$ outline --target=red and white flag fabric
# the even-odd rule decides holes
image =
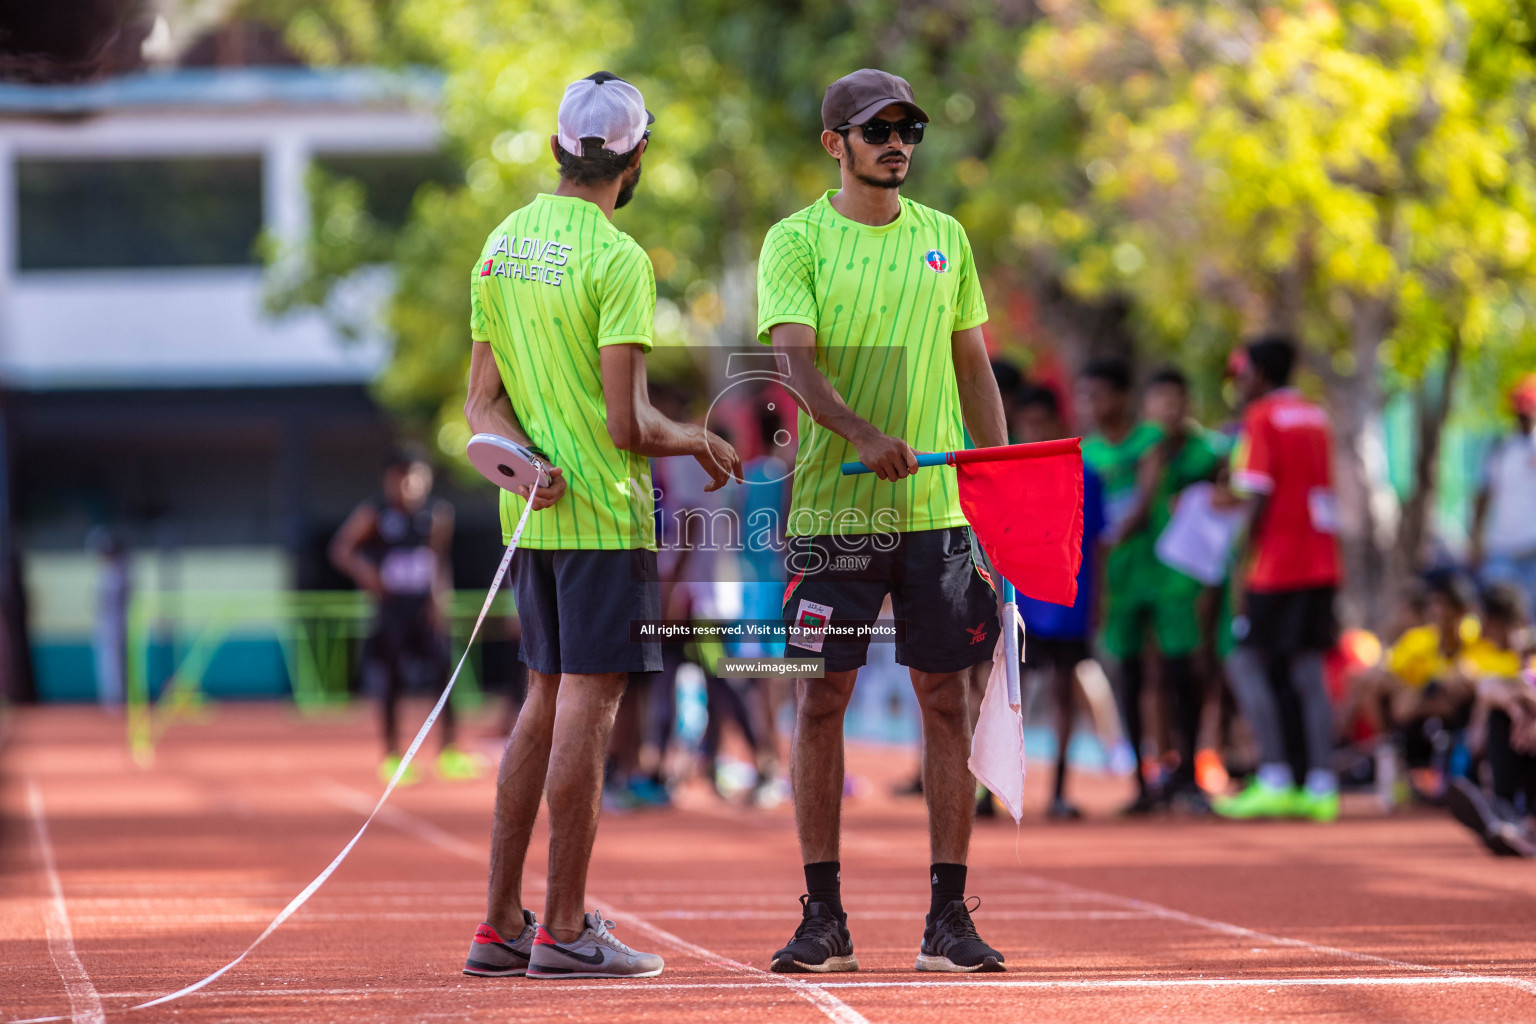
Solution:
[[[974,534],[1005,583],[1001,630],[973,738],[968,767],[1019,824],[1022,818],[1025,756],[1019,680],[1023,627],[1013,595],[1014,590],[1037,599],[1071,606],[1076,600],[1083,539],[1083,473],[1080,438],[953,452],[949,461],[957,467],[960,503]]]
[[[1069,606],[1075,602],[1082,555],[1083,519],[1083,467],[1079,437],[1060,440],[958,451],[950,456],[958,472],[959,499],[968,523],[998,572],[1028,597]]]

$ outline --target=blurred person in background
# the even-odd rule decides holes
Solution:
[[[1205,700],[1205,679],[1197,670],[1196,656],[1202,641],[1200,607],[1203,586],[1199,581],[1162,563],[1156,556],[1156,541],[1171,519],[1173,506],[1186,487],[1215,478],[1228,448],[1221,436],[1205,429],[1190,418],[1187,377],[1174,367],[1164,367],[1153,374],[1146,385],[1144,405],[1147,421],[1157,427],[1161,436],[1138,461],[1135,502],[1119,526],[1115,542],[1124,547],[1135,546],[1136,561],[1146,576],[1136,581],[1143,589],[1122,599],[1116,634],[1109,642],[1120,659],[1139,662],[1147,657],[1146,640],[1154,638],[1162,693],[1176,749],[1177,764],[1155,794],[1158,799],[1198,814],[1208,812],[1209,804],[1196,782],[1195,761]]]
[[[1528,663],[1532,643],[1528,615],[1519,591],[1509,584],[1496,584],[1483,594],[1483,636],[1491,647],[1508,655],[1504,664],[1487,666],[1478,680],[1473,743],[1486,767],[1487,789],[1464,777],[1451,778],[1445,795],[1447,808],[1497,855],[1536,857],[1536,833],[1532,820],[1536,813],[1536,678]]]
[[[1068,607],[1019,595],[1018,608],[1026,626],[1025,666],[1033,675],[1046,679],[1055,709],[1056,757],[1052,796],[1047,815],[1053,820],[1076,820],[1082,812],[1065,798],[1067,759],[1081,687],[1077,680],[1077,666],[1091,658],[1090,645],[1095,604],[1096,558],[1099,539],[1104,527],[1102,485],[1096,472],[1084,465],[1084,481],[1082,554],[1076,602]],[[1021,443],[1037,443],[1071,436],[1063,423],[1058,398],[1049,388],[1025,385],[1016,392],[1014,421]]]
[[[386,783],[399,767],[401,755],[397,708],[410,682],[420,680],[426,690],[445,683],[449,657],[445,602],[450,594],[450,552],[454,523],[453,506],[431,496],[434,474],[422,455],[403,449],[390,456],[383,473],[383,495],[360,503],[332,539],[328,554],[333,565],[376,600],[373,625],[364,645],[360,666],[365,691],[379,698],[385,756],[378,773]],[[468,779],[479,775],[477,760],[455,747],[456,723],[451,701],[444,706],[440,719],[442,744],[436,768],[444,779]],[[401,779],[403,785],[417,780],[413,765]]]
[[[1324,655],[1338,640],[1334,601],[1341,577],[1337,507],[1332,485],[1333,442],[1327,414],[1290,385],[1298,352],[1291,337],[1272,333],[1246,345],[1236,381],[1245,405],[1242,431],[1231,469],[1231,492],[1251,507],[1245,572],[1234,630],[1238,642],[1228,662],[1231,685],[1258,742],[1260,762],[1254,780],[1240,794],[1215,802],[1217,813],[1234,818],[1294,816],[1332,822],[1339,809],[1338,777],[1330,766],[1334,714],[1324,679]],[[1287,753],[1282,699],[1294,696],[1306,772],[1299,779]]]
[[[776,402],[766,400],[758,408],[760,453],[744,464],[745,479],[750,486],[740,489],[740,513],[744,537],[740,565],[743,581],[743,620],[777,626],[781,620],[783,592],[786,580],[784,556],[786,523],[790,502],[790,478],[793,468],[792,438]],[[774,804],[787,793],[787,781],[779,779],[781,742],[778,724],[781,708],[793,706],[793,679],[772,677],[759,680],[756,692],[761,740],[759,748],[760,783],[752,798],[760,805]],[[786,647],[782,633],[772,637],[742,641],[736,652],[741,657],[782,658]]]
[[[1518,588],[1527,607],[1536,607],[1536,374],[1527,374],[1511,392],[1510,403],[1515,419],[1515,429],[1496,443],[1484,463],[1481,483],[1475,499],[1470,537],[1470,563],[1484,585],[1507,581]]]
[[[109,712],[118,713],[123,708],[126,692],[128,614],[132,591],[129,550],[121,533],[113,528],[103,527],[92,530],[88,543],[98,554],[97,602],[93,634],[93,653],[96,672],[98,702]]]
[[[1420,772],[1419,789],[1431,796],[1439,796],[1440,782],[1427,776],[1443,766],[1433,765],[1437,736],[1463,730],[1470,720],[1478,680],[1487,675],[1517,674],[1520,659],[1489,636],[1473,611],[1474,596],[1464,580],[1449,572],[1432,575],[1425,589],[1426,623],[1408,629],[1388,648],[1381,666],[1356,678],[1351,699],[1358,714],[1376,733],[1376,778],[1385,806],[1400,802],[1404,794],[1394,792],[1393,784],[1404,777],[1403,767]],[[1501,620],[1494,633],[1505,640],[1509,636],[1508,610],[1500,608]]]
[[[1131,367],[1123,360],[1097,360],[1086,365],[1079,379],[1079,403],[1094,429],[1082,442],[1083,463],[1101,479],[1103,496],[1102,587],[1097,589],[1100,603],[1100,643],[1114,671],[1125,734],[1135,766],[1137,796],[1122,812],[1128,815],[1145,815],[1157,809],[1158,800],[1141,765],[1145,731],[1142,707],[1146,668],[1142,657],[1142,637],[1148,605],[1156,591],[1160,574],[1153,550],[1140,531],[1124,532],[1139,500],[1139,467],[1142,459],[1163,437],[1159,427],[1136,418]],[[1161,624],[1176,632],[1176,623]]]

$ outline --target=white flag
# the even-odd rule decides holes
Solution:
[[[1012,631],[1022,625],[1017,616],[1016,605],[1004,605],[1003,628],[995,649],[992,669],[981,704],[980,713],[974,732],[968,766],[973,774],[1005,807],[1017,824],[1022,819],[1025,760],[1022,713],[1018,706],[1010,704],[1009,695],[1019,693],[1019,660],[1016,644],[1008,642],[1015,635]]]

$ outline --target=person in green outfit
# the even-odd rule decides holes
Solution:
[[[1128,613],[1114,623],[1124,631],[1114,641],[1131,661],[1140,662],[1149,625],[1155,638],[1161,678],[1179,763],[1162,788],[1161,799],[1195,813],[1206,813],[1210,806],[1196,780],[1196,757],[1207,682],[1197,657],[1203,638],[1201,610],[1203,583],[1161,562],[1155,554],[1156,541],[1170,521],[1177,498],[1188,486],[1213,479],[1219,472],[1228,446],[1224,437],[1197,424],[1189,415],[1188,380],[1180,370],[1169,366],[1154,373],[1146,384],[1144,405],[1148,421],[1160,430],[1160,439],[1143,454],[1137,466],[1137,499],[1121,525],[1122,543],[1132,546],[1146,574],[1148,589],[1134,595]]]
[[[1139,535],[1127,536],[1124,527],[1139,502],[1138,475],[1141,460],[1163,436],[1154,424],[1136,420],[1131,367],[1121,359],[1100,359],[1087,364],[1078,381],[1078,402],[1095,429],[1082,441],[1083,462],[1101,477],[1105,524],[1101,542],[1100,645],[1116,671],[1117,695],[1127,738],[1136,761],[1137,798],[1125,809],[1125,814],[1149,814],[1158,804],[1139,766],[1143,730],[1141,702],[1145,674],[1141,659],[1142,608],[1154,600],[1158,574],[1150,545],[1142,543]]]

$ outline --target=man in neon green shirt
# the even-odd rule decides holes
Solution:
[[[840,895],[839,816],[843,782],[843,718],[869,639],[834,639],[842,630],[877,619],[884,598],[891,597],[898,630],[896,659],[909,667],[923,715],[924,783],[930,821],[930,909],[916,964],[918,970],[957,971],[1002,970],[1003,955],[979,939],[964,902],[965,864],[974,810],[974,780],[967,767],[970,732],[965,679],[972,666],[991,659],[999,629],[994,590],[976,565],[952,470],[917,472],[915,452],[962,448],[965,427],[982,447],[1006,444],[1003,408],[979,327],[988,317],[969,243],[957,220],[898,195],[927,119],[903,78],[866,68],[831,84],[823,101],[823,146],[840,166],[841,187],[771,228],[759,261],[759,337],[787,359],[790,389],[801,406],[798,455],[788,525],[790,582],[784,605],[789,657],[824,657],[825,677],[800,680],[792,769],[798,828],[807,886],[800,927],[771,963],[775,972],[821,972],[857,970]],[[872,475],[842,477],[839,463],[859,459],[874,470]]]
[[[501,435],[536,450],[553,468],[551,486],[521,497],[502,492],[502,526],[507,540],[528,499],[535,508],[511,566],[529,688],[499,771],[486,920],[478,929],[464,968],[467,975],[545,978],[654,976],[662,971],[662,958],[632,950],[614,938],[599,915],[584,913],[585,880],[596,829],[604,752],[629,672],[661,670],[659,647],[631,641],[631,620],[661,617],[649,456],[692,455],[711,474],[711,491],[742,475],[733,447],[699,426],[674,423],[649,406],[644,355],[651,348],[655,290],[651,263],[637,243],[611,223],[612,213],[633,195],[652,120],[636,87],[604,71],[569,85],[558,111],[559,132],[550,142],[562,176],[557,190],[512,213],[490,234],[470,276],[472,355],[466,415],[471,430]],[[522,905],[521,874],[536,814],[547,789],[551,842],[544,926]]]

